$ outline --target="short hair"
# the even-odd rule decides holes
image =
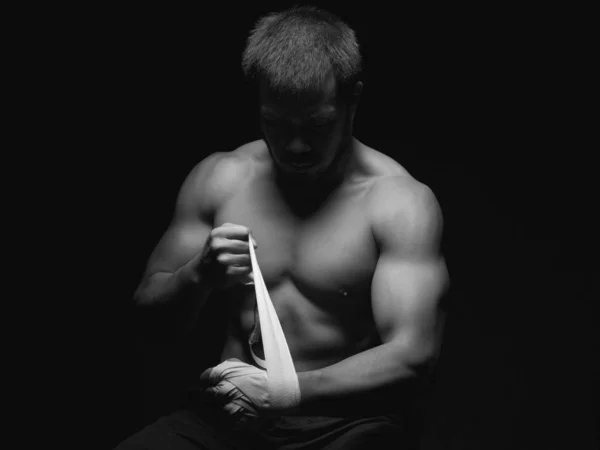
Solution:
[[[248,37],[242,60],[242,67],[246,77],[255,80],[263,76],[272,88],[281,92],[299,93],[309,91],[320,86],[332,69],[336,78],[338,91],[344,94],[355,84],[362,70],[362,60],[359,46],[354,31],[338,17],[324,10],[311,6],[296,6],[282,12],[271,13],[259,19]]]

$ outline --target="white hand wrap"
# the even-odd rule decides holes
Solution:
[[[211,387],[206,390],[211,394],[222,399],[225,412],[230,416],[238,416],[245,421],[258,418],[260,409],[269,409],[269,397],[267,376],[265,371],[235,359],[229,359],[212,368],[207,373]]]
[[[291,355],[282,329],[265,284],[258,264],[251,237],[249,245],[260,325],[265,358],[265,366],[267,373],[270,406],[275,409],[283,409],[296,406],[300,403],[300,393],[299,382]]]

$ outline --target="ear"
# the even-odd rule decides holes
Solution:
[[[363,87],[363,83],[359,80],[354,86],[352,93],[350,109],[351,120],[353,121],[357,110],[361,95]]]
[[[353,103],[358,104],[363,87],[363,83],[359,80],[355,85],[353,89],[352,98],[353,96]]]

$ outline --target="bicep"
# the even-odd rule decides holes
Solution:
[[[372,304],[374,319],[383,342],[393,342],[401,346],[409,364],[411,359],[416,365],[425,362],[434,353],[436,345],[436,329],[441,298],[449,286],[449,279],[446,264],[440,249],[442,226],[441,210],[431,190],[423,186],[413,189],[407,194],[408,189],[401,184],[391,184],[381,202],[375,226],[375,234],[380,245],[380,254],[372,284]]]
[[[374,320],[383,342],[393,342],[404,348],[407,353],[417,363],[431,355],[435,347],[435,334],[440,299],[447,287],[448,277],[444,260],[440,257],[417,261],[413,261],[383,254],[379,260],[372,284],[372,307]]]
[[[202,251],[204,244],[212,229],[213,192],[211,177],[214,173],[215,166],[219,159],[220,154],[213,154],[196,166],[186,178],[178,192],[173,217],[169,226],[155,247],[149,259],[146,270],[146,276],[161,272],[173,273]]]
[[[212,227],[207,222],[198,218],[182,217],[176,217],[173,221],[156,246],[151,255],[148,263],[147,274],[150,275],[161,272],[173,273],[202,251],[204,244],[210,233]]]

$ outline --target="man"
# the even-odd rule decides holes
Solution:
[[[359,81],[361,59],[354,32],[337,17],[309,6],[265,16],[251,32],[243,57],[244,72],[258,82],[262,139],[229,152],[212,154],[193,169],[180,189],[173,221],[152,254],[135,298],[140,310],[157,332],[174,334],[193,329],[208,302],[226,302],[228,328],[219,366],[204,371],[205,393],[191,408],[160,420],[125,441],[117,448],[358,448],[396,446],[402,442],[402,420],[390,412],[402,412],[417,378],[436,350],[436,324],[439,302],[449,283],[441,248],[442,216],[434,194],[396,162],[353,138],[353,124],[363,83]],[[249,243],[255,248],[256,257],[293,360],[299,389],[297,400],[285,405],[269,390],[267,374],[255,363],[263,357]]]

